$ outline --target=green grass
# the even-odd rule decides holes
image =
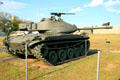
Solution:
[[[110,41],[110,47],[109,45],[111,51],[112,50],[120,50],[120,34],[92,34],[90,35],[91,49],[96,49],[105,50],[106,48],[106,40]]]
[[[69,63],[68,65],[64,66],[61,68],[55,69],[55,71],[47,72],[45,72],[41,71],[43,72],[33,69],[29,69],[28,74],[29,72],[29,80],[95,80],[96,78],[96,70],[97,66],[96,68],[97,62],[97,54],[91,56],[89,56],[85,58],[80,59]],[[101,53],[100,68],[100,80],[118,80],[120,77],[120,53],[109,53],[103,52]],[[16,80],[25,80],[25,71],[22,70],[23,65],[22,67],[15,66],[1,62],[0,65],[0,80],[4,79],[2,78],[5,78],[5,80],[11,80],[15,79]]]
[[[0,80],[25,80],[26,79],[25,66],[19,66],[11,65],[7,63],[3,62],[0,62]],[[29,80],[32,79],[37,76],[37,73],[39,75],[43,75],[45,73],[41,72],[40,72],[34,69],[28,68],[28,72]]]
[[[23,80],[24,79],[25,80],[25,75],[24,77],[25,73],[19,71],[20,69],[20,67],[11,65],[1,62],[0,63],[0,80]]]
[[[7,53],[4,52],[0,52],[0,58],[11,57],[11,55]]]

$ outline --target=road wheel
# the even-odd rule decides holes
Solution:
[[[54,65],[58,64],[57,63],[58,58],[56,52],[54,51],[50,51],[49,54],[48,58],[49,56],[49,62]]]
[[[80,55],[80,49],[78,48],[74,48],[74,57],[79,57]]]
[[[58,52],[60,61],[65,61],[67,56],[66,53],[66,51],[64,50],[59,50],[59,54]]]
[[[69,48],[67,54],[68,58],[71,59],[73,58],[74,54],[74,52],[72,48]]]

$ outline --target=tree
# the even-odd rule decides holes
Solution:
[[[18,28],[19,24],[23,22],[23,21],[18,18],[19,17],[13,16],[12,15],[11,22],[11,33],[12,31],[16,31],[20,28],[19,27]]]
[[[19,23],[23,22],[23,21],[19,19],[19,18],[15,16],[11,16],[11,14],[4,12],[0,12],[0,29],[3,29],[1,30],[7,34],[11,33],[10,32],[18,30],[18,27]]]

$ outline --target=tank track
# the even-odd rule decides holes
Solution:
[[[61,43],[57,44],[58,43],[54,44],[56,43],[53,44],[45,43],[33,45],[35,46],[30,50],[33,55],[39,60],[40,60],[49,65],[56,65],[61,64],[66,62],[71,61],[78,58],[82,56],[86,56],[86,55],[88,52],[90,45],[90,44],[89,40],[86,40],[87,43],[85,43],[85,40],[78,40],[80,41],[69,43],[65,43],[59,44]],[[61,56],[62,57],[58,57],[60,52],[62,53]],[[80,53],[78,55],[77,53],[75,57],[75,52],[76,52]],[[87,44],[87,46],[84,45]],[[69,57],[68,55],[69,52]],[[85,49],[86,46],[86,50]],[[84,52],[86,51],[86,53]],[[73,53],[73,57],[72,55]],[[59,45],[61,46],[58,46]],[[50,55],[51,54],[53,55]]]
[[[5,49],[7,53],[15,57],[21,58],[25,58],[25,52],[26,51],[19,51],[19,52],[15,50],[10,49],[7,45],[5,48]],[[20,53],[24,53],[24,54],[20,54]]]
[[[51,65],[45,58],[44,59],[41,53],[41,49],[43,45],[42,43],[42,45],[38,45],[31,49],[31,53],[39,60],[44,62],[49,65]]]
[[[20,54],[16,52],[18,51],[8,51],[7,49],[7,53],[15,57],[22,58],[24,59],[25,58],[25,54]],[[23,53],[25,53],[24,51]]]

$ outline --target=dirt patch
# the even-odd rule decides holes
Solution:
[[[54,71],[54,70],[59,69],[65,67],[66,65],[68,65],[74,61],[69,62],[69,64],[68,63],[62,64],[62,65],[52,66],[44,63],[43,61],[39,61],[37,59],[28,59],[28,67],[29,69],[35,69],[41,71],[41,72],[51,72],[51,71]],[[2,60],[1,62],[7,63],[6,64],[15,65],[15,66],[20,66],[21,68],[20,68],[20,71],[25,72],[26,71],[26,60],[25,59],[17,58],[16,57],[11,57],[12,59],[9,59],[9,60]],[[14,58],[14,59],[13,58]]]
[[[71,60],[73,61],[70,60],[69,62],[69,60],[65,62],[62,64],[62,63],[56,66],[52,66],[47,64],[42,61],[38,61],[38,60],[32,57],[29,57],[28,60],[28,68],[30,69],[34,69],[38,70],[42,72],[49,72],[61,69],[68,66],[73,63],[77,61],[82,58],[85,58],[81,56],[81,57]],[[1,59],[1,63],[2,62],[12,65],[18,66],[22,67],[20,69],[20,71],[25,72],[26,68],[26,60],[21,58],[15,57],[10,57],[7,59],[5,58]],[[89,55],[91,55],[95,53],[97,52],[95,50],[95,52],[92,50],[91,50]]]
[[[46,64],[42,61],[36,61],[34,62],[28,62],[31,69],[32,68],[42,71],[45,71],[52,67],[52,66]]]
[[[39,61],[35,59],[28,59],[28,68],[31,68],[36,69],[41,71],[48,70],[51,66],[48,65],[41,61]],[[8,64],[19,66],[21,66],[21,71],[25,71],[26,67],[26,63],[25,59],[17,58],[17,59],[6,61],[4,61]]]
[[[53,71],[54,72],[55,71],[63,68],[70,65],[71,64],[77,61],[77,60],[72,61],[64,63],[65,64],[56,65],[58,66],[53,66],[46,64],[42,61],[38,61],[37,59],[30,59],[32,58],[28,59],[28,68],[30,69],[34,69],[38,70],[42,72],[52,72]],[[20,69],[20,71],[25,72],[26,70],[26,60],[24,59],[14,57],[16,58],[12,59],[5,61],[7,60],[3,61],[1,61],[7,64],[18,66],[22,67]],[[78,60],[79,60],[79,59],[78,58]]]
[[[48,65],[41,61],[39,61],[32,59],[28,59],[28,68],[40,70],[38,71],[47,71],[51,66]],[[16,65],[22,66],[21,69],[21,71],[24,71],[24,73],[26,69],[25,64],[26,66],[25,59],[24,62],[22,62]],[[15,65],[15,64],[16,63],[12,64]],[[21,63],[22,63],[22,64],[21,65]]]

